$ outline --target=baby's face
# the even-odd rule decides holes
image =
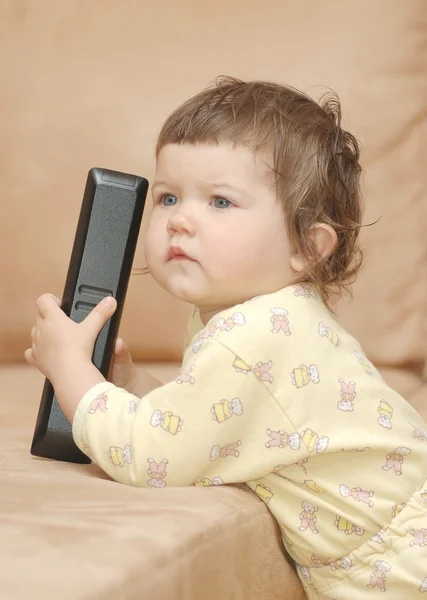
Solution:
[[[277,201],[271,171],[263,161],[269,158],[253,154],[248,148],[222,143],[218,145],[210,144],[165,145],[160,151],[152,191],[154,205],[148,228],[145,247],[147,263],[153,276],[159,284],[179,299],[197,305],[205,322],[220,310],[257,296],[277,290],[289,284],[292,278],[290,263],[290,252],[282,208]],[[171,246],[178,247],[191,258],[170,258]]]

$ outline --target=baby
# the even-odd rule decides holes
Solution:
[[[363,600],[383,591],[390,600],[416,597],[424,590],[427,573],[427,436],[425,423],[409,403],[387,385],[355,339],[333,317],[331,301],[353,281],[362,263],[357,241],[361,223],[359,147],[354,137],[341,128],[340,102],[334,94],[317,103],[299,91],[270,82],[245,82],[225,76],[179,107],[164,123],[156,146],[156,177],[152,187],[153,207],[145,242],[147,266],[155,280],[172,295],[195,306],[180,371],[175,380],[165,385],[134,367],[124,342],[118,339],[111,381],[106,381],[90,361],[96,337],[117,306],[113,298],[105,299],[78,325],[63,314],[55,297],[46,293],[37,300],[38,313],[26,359],[52,381],[59,403],[72,424],[75,443],[115,481],[135,486],[161,488],[166,486],[219,485],[244,482],[264,501],[280,525],[284,544],[295,563],[309,599]]]

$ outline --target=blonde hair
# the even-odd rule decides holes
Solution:
[[[341,128],[341,110],[339,98],[333,91],[324,95],[318,103],[297,89],[266,81],[243,81],[234,77],[220,76],[212,84],[177,108],[164,123],[159,134],[155,150],[156,160],[162,147],[167,144],[184,144],[229,142],[235,145],[244,145],[255,151],[266,150],[272,153],[277,197],[283,208],[285,225],[293,252],[298,253],[307,266],[296,277],[293,283],[312,283],[318,288],[327,305],[332,293],[341,291],[353,282],[362,264],[362,253],[357,243],[362,217],[360,185],[359,147],[355,137]],[[320,259],[308,233],[317,221],[329,224],[337,234],[338,242],[334,253],[324,260]]]

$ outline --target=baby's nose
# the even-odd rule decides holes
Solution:
[[[172,235],[177,232],[185,232],[191,235],[195,233],[195,219],[185,212],[181,211],[175,213],[169,217],[167,224],[167,230],[170,235]]]

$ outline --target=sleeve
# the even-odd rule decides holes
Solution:
[[[122,483],[142,487],[188,486],[198,482],[239,483],[255,480],[273,471],[275,466],[295,463],[306,455],[301,446],[285,442],[293,432],[290,422],[268,388],[269,383],[260,380],[253,369],[227,347],[216,340],[205,339],[196,352],[190,348],[185,354],[182,366],[175,380],[139,398],[107,382],[98,384],[86,393],[78,405],[73,422],[73,434],[76,444],[113,479]]]

